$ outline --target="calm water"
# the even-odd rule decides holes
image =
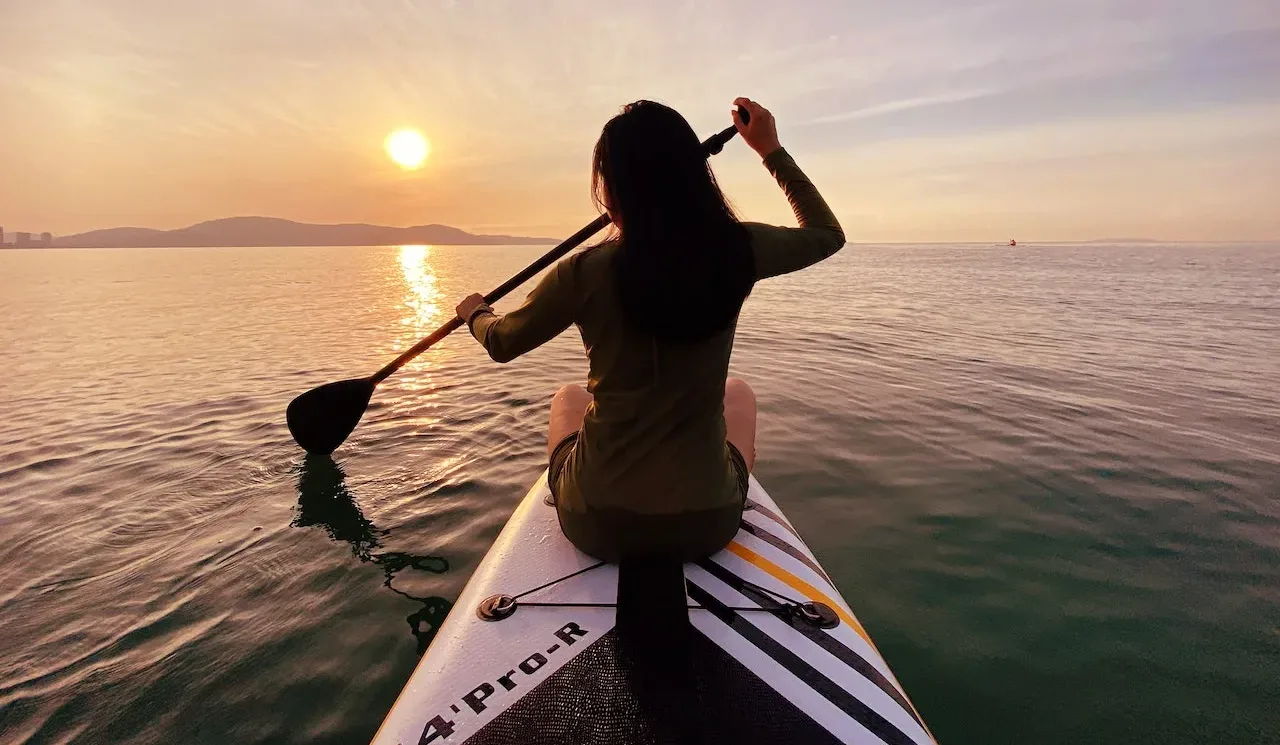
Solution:
[[[733,368],[757,387],[762,409],[758,474],[824,562],[943,743],[1276,742],[1280,725],[1280,246],[853,246],[814,270],[759,286],[744,311]],[[0,742],[360,743],[372,735],[444,614],[542,465],[544,413],[554,387],[585,376],[580,343],[570,334],[508,366],[495,365],[464,335],[449,340],[380,388],[362,425],[332,461],[306,461],[289,439],[282,412],[290,397],[317,383],[369,373],[448,317],[456,297],[493,286],[533,258],[540,248],[377,248],[0,251]]]

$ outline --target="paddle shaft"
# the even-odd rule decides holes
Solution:
[[[485,303],[493,304],[577,247],[611,223],[608,213],[601,215],[539,258],[527,267],[484,296]],[[464,321],[455,316],[374,374],[371,379],[375,385],[380,383],[416,357],[463,325]],[[730,126],[703,142],[702,146],[707,156],[719,153],[723,147],[736,133],[736,127]],[[749,120],[749,116],[744,109],[739,108],[739,115],[745,125]]]

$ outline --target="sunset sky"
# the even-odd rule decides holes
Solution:
[[[123,225],[171,228],[231,215],[270,215],[311,222],[445,223],[473,231],[563,236],[595,216],[588,194],[590,151],[602,123],[627,101],[646,96],[674,105],[705,135],[727,125],[732,97],[748,94],[776,112],[782,140],[826,195],[854,241],[1070,240],[1128,236],[1199,240],[1280,238],[1280,9],[1275,0],[948,0],[674,1],[254,0],[0,0],[0,224],[7,230],[72,232]],[[714,161],[723,184],[746,219],[790,221],[790,211],[752,153],[736,142]],[[382,151],[385,136],[401,126],[419,127],[431,140],[431,156],[420,171],[402,171]]]

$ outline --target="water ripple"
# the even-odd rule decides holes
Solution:
[[[853,246],[812,271],[760,284],[744,308],[732,368],[756,387],[761,406],[758,472],[837,581],[943,742],[1209,741],[1262,743],[1280,724],[1272,699],[1280,668],[1280,402],[1273,393],[1280,376],[1280,251],[1271,246],[1051,247],[1022,250],[945,246]],[[571,333],[507,366],[495,366],[464,336],[450,338],[380,386],[359,428],[332,459],[301,456],[281,420],[288,399],[310,385],[372,372],[425,331],[427,310],[515,273],[537,250],[433,247],[403,260],[397,248],[2,253],[0,263],[0,363],[0,418],[0,724],[6,742],[366,742],[516,502],[544,465],[545,409],[556,386],[585,379],[582,345]]]

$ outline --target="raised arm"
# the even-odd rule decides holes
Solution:
[[[745,223],[751,235],[756,264],[756,279],[762,279],[799,270],[831,256],[845,244],[844,233],[837,219],[816,188],[778,141],[773,117],[767,110],[748,99],[739,98],[734,103],[747,109],[751,115],[749,124],[743,126],[735,111],[734,120],[746,142],[762,156],[765,165],[781,187],[791,206],[799,227],[791,228],[754,223]]]
[[[458,308],[458,315],[465,320],[472,334],[484,347],[493,360],[504,363],[538,347],[557,336],[573,323],[579,306],[577,293],[572,280],[573,268],[570,261],[560,261],[539,282],[520,307],[505,315],[497,315],[485,304],[481,296],[473,295],[462,301]]]

